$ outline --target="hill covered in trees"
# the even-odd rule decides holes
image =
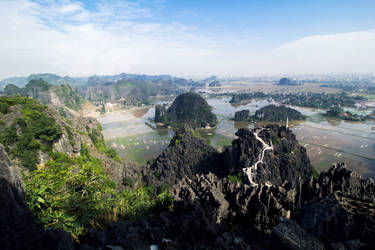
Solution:
[[[30,97],[35,99],[44,104],[51,104],[55,106],[60,107],[65,106],[71,109],[76,110],[80,109],[84,101],[77,92],[74,88],[67,84],[57,85],[53,85],[46,81],[41,79],[35,79],[28,82],[24,88],[20,88],[13,84],[9,84],[5,87],[4,92],[8,96],[17,94],[26,97]]]
[[[193,128],[197,128],[209,126],[214,127],[217,123],[217,118],[212,112],[212,107],[210,107],[204,98],[198,94],[190,92],[177,96],[171,106],[167,109],[163,106],[157,104],[155,111],[155,121],[161,123],[175,127],[181,127],[185,124]]]
[[[236,112],[235,115],[234,120],[237,121],[250,121],[271,122],[285,122],[287,119],[291,121],[292,120],[304,120],[305,116],[303,115],[298,111],[294,109],[284,106],[268,105],[256,111],[254,115],[250,116],[250,114],[249,110],[244,110]]]
[[[278,85],[287,86],[291,86],[300,85],[297,81],[289,79],[290,78],[287,78],[283,77],[285,78],[281,78],[277,84]]]

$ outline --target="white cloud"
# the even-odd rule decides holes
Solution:
[[[89,12],[71,1],[53,2],[48,5],[41,5],[35,2],[22,0],[20,1],[0,1],[0,55],[0,78],[16,75],[25,75],[37,72],[51,72],[66,75],[112,74],[122,72],[167,73],[185,73],[190,63],[215,54],[215,51],[210,49],[210,40],[199,36],[191,32],[194,28],[175,23],[167,24],[133,21],[142,16],[146,18],[151,15],[149,10],[138,8],[136,5],[118,1],[113,6],[103,3],[98,6],[98,12]],[[177,71],[169,70],[170,66],[177,64],[183,66]]]
[[[70,5],[63,6],[60,10],[61,13],[66,14],[70,13],[74,13],[78,12],[82,10],[82,7],[78,4],[68,4]]]
[[[279,57],[278,60],[283,60],[286,65],[292,65],[294,71],[299,72],[374,72],[375,44],[375,30],[366,30],[368,31],[363,31],[306,37],[280,46],[274,53]]]
[[[248,75],[259,73],[285,73],[363,71],[374,71],[373,67],[375,31],[366,31],[331,35],[307,37],[275,48],[266,47],[260,38],[240,38],[218,34],[214,37],[203,33],[198,27],[172,22],[166,24],[154,21],[152,9],[144,8],[133,2],[113,0],[109,1],[100,1],[96,11],[89,11],[80,4],[72,0],[54,0],[36,2],[28,0],[0,0],[0,78],[42,72],[49,72],[65,75],[113,74],[122,72],[156,74],[169,74],[187,76],[225,75],[229,74]]]

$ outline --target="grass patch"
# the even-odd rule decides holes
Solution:
[[[104,138],[101,132],[102,130],[102,128],[100,124],[98,124],[97,130],[93,129],[91,131],[89,134],[89,136],[94,144],[98,150],[106,155],[106,156],[111,158],[119,162],[121,162],[121,159],[115,150],[111,148],[105,143]]]

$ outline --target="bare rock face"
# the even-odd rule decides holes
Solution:
[[[283,219],[278,225],[273,228],[270,243],[271,247],[277,249],[303,250],[325,250],[324,244],[309,234],[294,221],[293,220]]]
[[[10,161],[2,145],[0,145],[0,226],[0,249],[73,249],[73,242],[71,237],[65,232],[56,230],[45,232],[42,227],[42,226],[35,224],[31,212],[25,203],[24,198],[24,192],[22,179],[18,170],[10,164]]]
[[[170,144],[162,153],[159,157],[147,164],[143,172],[144,180],[147,185],[152,185],[159,186],[163,185],[169,187],[173,187],[178,181],[185,177],[192,178],[199,173],[208,173],[212,166],[210,161],[217,153],[215,149],[207,144],[202,140],[194,136],[190,130],[186,128],[177,131]]]
[[[311,177],[312,169],[308,156],[304,147],[300,146],[294,134],[288,129],[283,126],[273,125],[268,125],[265,127],[251,131],[247,129],[240,129],[236,134],[239,138],[233,141],[232,146],[224,152],[225,164],[230,169],[230,173],[235,172],[239,172],[245,169],[251,168],[251,179],[254,184],[263,184],[268,183],[276,185],[281,185],[286,181],[292,183],[296,183],[299,178],[306,180]]]
[[[338,164],[321,173],[319,180],[319,188],[316,193],[317,198],[305,204],[301,209],[300,222],[301,226],[307,231],[324,242],[328,245],[334,242],[339,244],[334,246],[345,245],[356,245],[355,249],[365,248],[372,249],[375,247],[375,204],[374,200],[375,186],[373,180],[369,179],[365,179],[346,168],[345,164]]]

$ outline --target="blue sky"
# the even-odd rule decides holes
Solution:
[[[320,0],[310,1],[289,1],[285,0],[273,1],[241,1],[237,0],[227,1],[220,0],[195,1],[141,0],[137,1],[105,0],[0,0],[0,52],[0,78],[39,72],[50,72],[66,75],[112,74],[122,72],[156,74],[169,74],[185,76],[228,75],[250,75],[280,73],[323,73],[368,72],[373,71],[373,59],[375,55],[375,1]]]

